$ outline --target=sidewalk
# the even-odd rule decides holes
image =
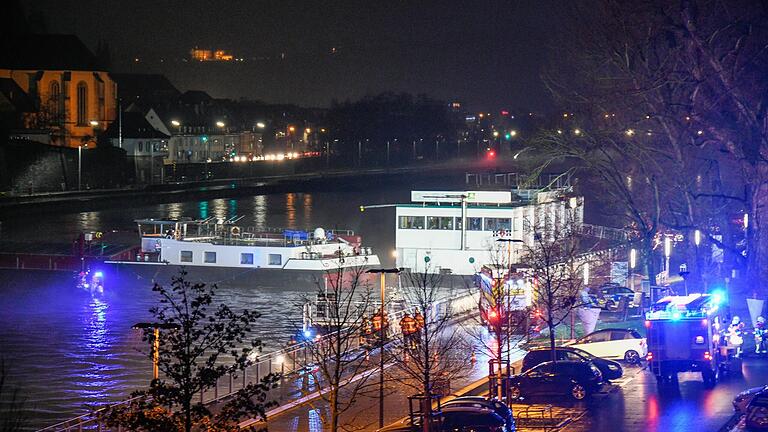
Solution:
[[[303,376],[292,381],[284,390],[283,400],[293,400],[268,412],[267,428],[271,431],[289,431],[293,432],[308,431],[322,431],[322,418],[328,415],[328,405],[321,399],[318,391],[302,392],[302,383],[306,389],[307,379]],[[341,417],[341,423],[351,428],[363,430],[374,430],[378,428],[379,407],[378,394],[379,370],[375,367],[351,379],[369,378],[365,388],[356,398],[355,402]],[[385,391],[384,424],[388,425],[407,416],[409,410],[407,397],[416,393],[416,390],[405,385],[387,379],[386,370],[394,366],[390,363],[385,365]],[[476,363],[458,379],[454,379],[451,383],[452,392],[464,394],[470,391],[487,391],[488,357],[478,353]],[[518,362],[526,353],[518,349],[513,354],[513,361]],[[377,357],[372,355],[370,360],[375,366]],[[342,391],[342,398],[350,396]],[[309,387],[314,388],[314,383],[310,383]]]

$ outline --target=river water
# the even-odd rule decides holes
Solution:
[[[130,391],[146,386],[151,378],[151,363],[139,349],[145,349],[138,332],[131,329],[132,324],[149,319],[148,309],[155,303],[151,279],[126,272],[106,274],[105,295],[96,297],[77,289],[70,274],[54,272],[0,271],[0,357],[4,361],[10,383],[19,388],[31,413],[33,427],[41,427],[88,412],[89,408],[124,398]],[[21,216],[2,219],[2,241],[57,242],[68,243],[82,231],[102,231],[114,239],[131,237],[136,242],[133,220],[140,218],[173,218],[187,216],[195,218],[246,216],[241,225],[260,228],[279,227],[310,230],[316,227],[350,229],[362,235],[364,244],[373,247],[385,265],[393,264],[391,254],[394,244],[394,209],[386,208],[359,212],[359,205],[409,202],[411,187],[448,189],[452,186],[444,181],[424,180],[418,185],[383,186],[350,192],[330,191],[265,195],[228,199],[160,204],[68,214],[51,213],[33,218]],[[299,302],[315,288],[298,286],[266,287],[256,283],[235,286],[223,280],[205,282],[219,282],[218,300],[225,302],[235,309],[253,308],[263,314],[257,328],[267,351],[280,348],[295,330],[295,317],[300,317]]]

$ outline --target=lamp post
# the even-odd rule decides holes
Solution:
[[[495,241],[502,243],[506,243],[507,247],[507,268],[508,266],[507,280],[511,281],[512,272],[511,249],[511,243],[521,244],[525,242],[519,239],[503,238],[499,238]],[[505,285],[506,308],[505,312],[507,320],[507,332],[511,332],[511,295],[509,287]],[[511,363],[511,339],[509,334],[506,335],[507,351],[507,365]],[[499,366],[498,370],[499,382],[501,382],[501,348],[499,345]],[[496,311],[499,313],[502,311]]]
[[[81,173],[82,161],[82,149],[83,145],[81,143],[78,147],[78,191],[81,191],[81,177],[82,171]]]
[[[672,242],[671,244],[671,239],[669,236],[665,236],[664,241],[664,246],[665,266],[665,270],[666,278],[668,279],[669,277],[669,273],[670,261]]]
[[[380,374],[379,385],[379,428],[384,428],[384,347],[385,335],[384,316],[385,306],[386,274],[396,274],[400,272],[400,270],[396,268],[391,268],[389,269],[371,269],[366,271],[366,273],[373,274],[380,274],[380,294],[381,306],[380,311],[382,324],[380,330],[380,354],[379,370]]]
[[[630,250],[629,258],[630,276],[630,288],[633,292],[634,290],[634,270],[636,266],[636,260],[637,250],[633,248],[631,249]]]
[[[142,322],[134,324],[133,328],[142,330],[149,329],[153,330],[152,350],[153,366],[153,380],[157,380],[159,377],[159,364],[160,330],[177,330],[181,328],[178,324],[168,323],[146,322]]]

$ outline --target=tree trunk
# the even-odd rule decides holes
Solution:
[[[330,432],[337,432],[339,427],[339,421],[338,398],[338,390],[333,385],[330,392],[330,411],[331,419]]]

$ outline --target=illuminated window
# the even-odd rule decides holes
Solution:
[[[488,231],[511,230],[511,219],[507,218],[485,218],[485,230]]]
[[[467,218],[467,230],[470,231],[482,231],[483,219],[484,218],[474,217],[469,217],[471,218]]]
[[[87,125],[88,121],[87,117],[88,111],[88,106],[87,99],[88,95],[86,83],[81,81],[77,85],[76,96],[77,94],[77,115],[76,120],[78,126],[83,126]]]
[[[424,229],[425,223],[425,216],[399,216],[399,229]]]
[[[449,230],[453,229],[453,217],[444,217],[428,216],[427,219],[427,223],[428,229],[433,230]]]

